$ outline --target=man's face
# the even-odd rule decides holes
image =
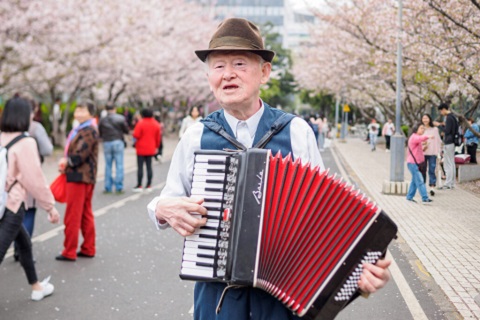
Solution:
[[[440,109],[440,114],[443,116],[447,115],[447,111],[449,110],[446,109]]]
[[[260,86],[268,81],[271,69],[271,64],[266,62],[262,64],[259,56],[249,52],[234,51],[230,52],[212,52],[208,57],[208,72],[207,76],[209,82],[210,88],[221,106],[227,109],[239,109],[248,107],[258,101]]]

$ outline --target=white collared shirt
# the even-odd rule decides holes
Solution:
[[[156,197],[148,204],[147,209],[150,217],[158,228],[166,228],[169,224],[160,225],[157,220],[155,215],[155,211],[157,203],[161,198],[174,197],[190,196],[191,185],[192,181],[194,160],[194,152],[201,149],[200,145],[204,127],[203,123],[196,123],[187,130],[178,144],[173,155],[167,177],[166,184],[160,195]],[[290,134],[292,150],[294,159],[299,158],[304,162],[308,162],[313,166],[319,166],[322,171],[325,169],[314,134],[310,126],[302,118],[296,117],[291,121],[290,128]],[[264,111],[264,105],[262,100],[262,106],[254,115],[245,121],[246,122],[253,141],[260,119]],[[224,112],[225,117],[229,126],[235,134],[239,120]]]

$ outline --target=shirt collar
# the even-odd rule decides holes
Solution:
[[[261,104],[261,106],[259,110],[253,115],[249,118],[242,122],[246,122],[248,127],[249,132],[252,139],[253,140],[256,131],[258,127],[258,125],[263,114],[265,109],[264,104],[262,100],[260,100]],[[224,111],[224,115],[228,124],[234,133],[235,134],[236,134],[236,130],[238,123],[242,121],[237,119],[228,113]]]

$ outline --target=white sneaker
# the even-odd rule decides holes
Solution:
[[[138,187],[136,187],[131,190],[134,192],[139,193],[143,192],[143,188],[140,186]]]
[[[49,296],[50,295],[54,292],[54,287],[53,285],[49,283],[50,279],[50,276],[46,278],[40,283],[43,289],[41,291],[33,290],[31,295],[31,299],[35,301],[40,301],[45,297]]]

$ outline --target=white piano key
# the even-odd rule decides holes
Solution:
[[[212,270],[213,272],[213,267],[202,266],[197,264],[197,262],[191,261],[182,261],[182,267],[191,268],[201,270]]]
[[[224,184],[225,182],[225,177],[214,176],[214,177],[207,175],[194,174],[193,179],[192,181],[195,183],[206,183],[208,179],[208,181],[215,181],[215,183],[219,183]]]
[[[198,262],[206,263],[214,265],[214,259],[212,258],[207,258],[199,257],[195,254],[184,254],[183,257],[183,261]]]
[[[186,237],[186,238],[188,241],[201,242],[209,244],[216,245],[218,239],[214,239],[201,237],[200,236],[199,234],[195,234],[191,235]]]
[[[219,191],[206,191],[205,189],[197,188],[192,188],[191,193],[193,195],[197,196],[201,196],[205,198],[218,197],[221,199],[223,198],[223,192]]]
[[[194,171],[196,171],[198,169],[219,169],[224,170],[228,167],[224,164],[214,164],[197,162],[197,163],[194,164]]]
[[[199,254],[210,255],[214,256],[215,254],[215,250],[211,249],[210,250],[206,249],[202,249],[189,247],[185,247],[183,252],[185,253],[183,254],[194,255]]]
[[[201,192],[203,193],[192,193],[192,195],[194,195],[198,197],[202,197],[203,198],[223,201],[223,195],[206,195],[205,192]]]
[[[195,161],[198,162],[207,162],[211,160],[216,161],[226,161],[227,157],[227,155],[210,155],[198,154],[196,155],[195,156]]]
[[[209,171],[206,169],[194,169],[194,175],[208,175],[213,177],[214,176],[220,176],[224,177],[225,176],[225,172],[213,172]]]
[[[193,241],[185,241],[184,246],[184,250],[188,248],[190,249],[205,250],[210,250],[214,251],[216,248],[216,246],[215,245],[211,245],[206,243],[202,243]],[[198,247],[209,247],[209,249],[201,249]]]
[[[197,188],[205,190],[207,188],[225,189],[225,185],[222,183],[209,183],[202,181],[193,181],[192,184],[192,188]]]
[[[210,269],[206,268],[198,269],[199,268],[194,268],[182,267],[181,270],[181,274],[184,275],[200,277],[206,278],[210,279],[213,278],[213,270],[211,267]]]
[[[217,236],[218,232],[219,231],[215,230],[204,229],[199,228],[195,230],[194,234],[199,234]]]

